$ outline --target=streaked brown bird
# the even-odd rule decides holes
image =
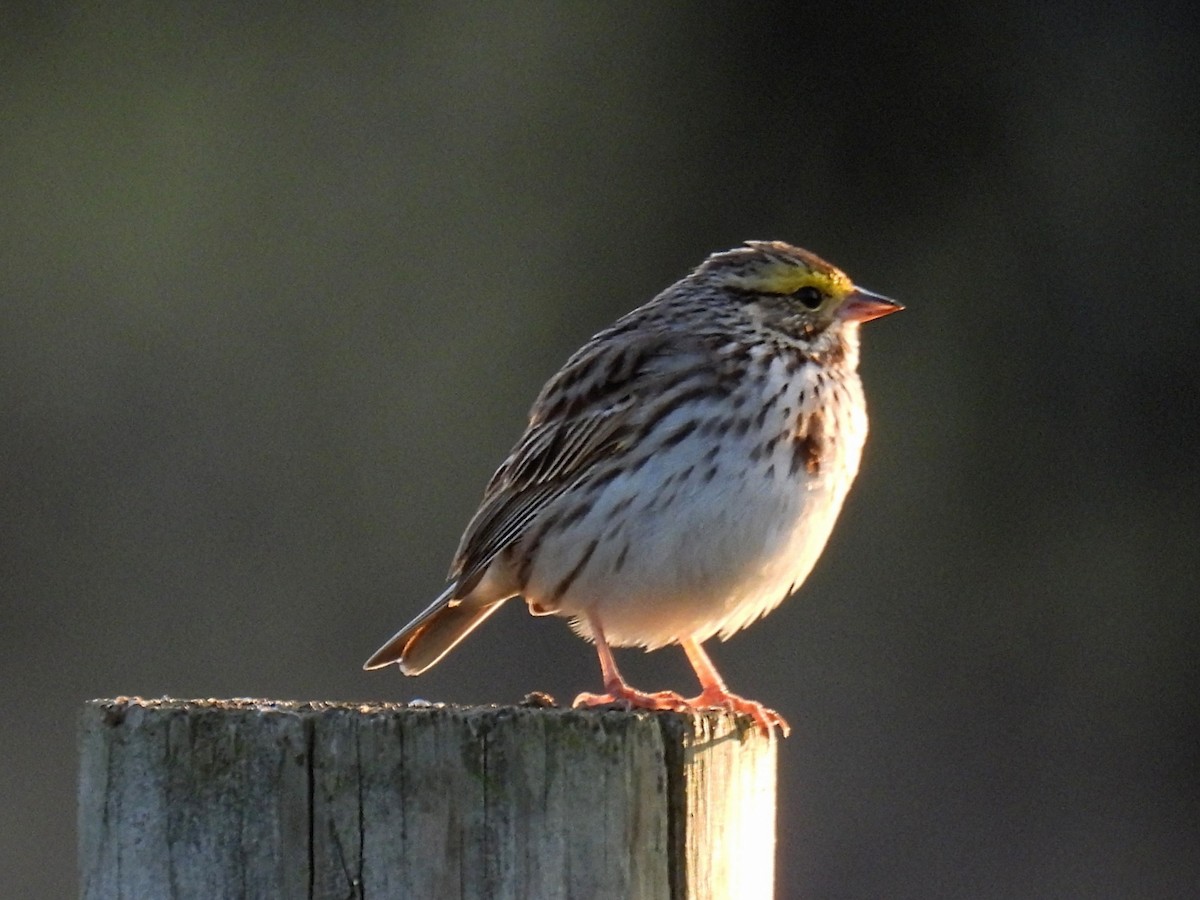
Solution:
[[[779,713],[729,691],[701,644],[716,634],[725,639],[775,608],[801,585],[822,551],[857,472],[867,432],[867,413],[858,367],[860,324],[903,308],[895,301],[855,286],[843,272],[808,251],[780,242],[751,241],[742,247],[712,255],[690,274],[589,340],[545,386],[532,407],[527,429],[491,480],[455,554],[446,590],[366,661],[367,670],[397,663],[404,674],[417,675],[435,664],[512,596],[523,596],[533,614],[567,616],[576,632],[596,642],[605,692],[580,694],[576,707],[618,703],[637,708],[684,710],[718,707],[749,714],[762,729],[789,728]],[[680,644],[699,678],[701,692],[690,700],[672,691],[646,693],[629,686],[618,671],[611,646],[657,647]]]

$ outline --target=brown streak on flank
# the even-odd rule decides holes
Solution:
[[[574,581],[581,573],[593,554],[599,543],[598,539],[590,542],[578,562],[568,575],[556,586],[545,605],[550,606],[556,605],[561,599]]]
[[[805,435],[795,438],[793,445],[793,453],[788,474],[794,476],[802,467],[810,474],[818,474],[820,463],[821,441],[816,435]]]
[[[824,448],[824,427],[823,414],[818,410],[800,419],[793,441],[793,452],[788,474],[794,476],[802,466],[808,474],[815,475],[820,472],[822,455]]]

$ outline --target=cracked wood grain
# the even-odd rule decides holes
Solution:
[[[88,702],[82,717],[79,822],[81,897],[98,898],[430,898],[767,898],[773,894],[775,744],[733,717],[504,707],[472,708],[238,700],[200,701],[119,699]]]

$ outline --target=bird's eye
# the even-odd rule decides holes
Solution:
[[[805,307],[810,310],[815,310],[820,306],[824,298],[820,290],[814,286],[804,286],[794,293],[794,297]]]

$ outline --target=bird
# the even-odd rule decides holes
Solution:
[[[772,708],[730,692],[702,644],[716,635],[724,640],[769,613],[800,587],[821,555],[858,470],[869,426],[863,388],[858,372],[860,324],[904,309],[899,302],[855,285],[844,272],[809,251],[780,241],[754,241],[709,256],[689,274],[588,340],[545,385],[531,408],[526,429],[491,479],[457,547],[444,592],[365,661],[368,671],[396,663],[407,676],[426,672],[511,598],[522,596],[532,614],[566,617],[576,633],[596,644],[603,692],[579,694],[573,706],[685,711],[720,709],[747,715],[766,734],[789,733],[787,721]],[[648,692],[629,686],[618,668],[612,647],[659,648],[679,644],[695,672],[702,690],[691,699],[671,690]]]

